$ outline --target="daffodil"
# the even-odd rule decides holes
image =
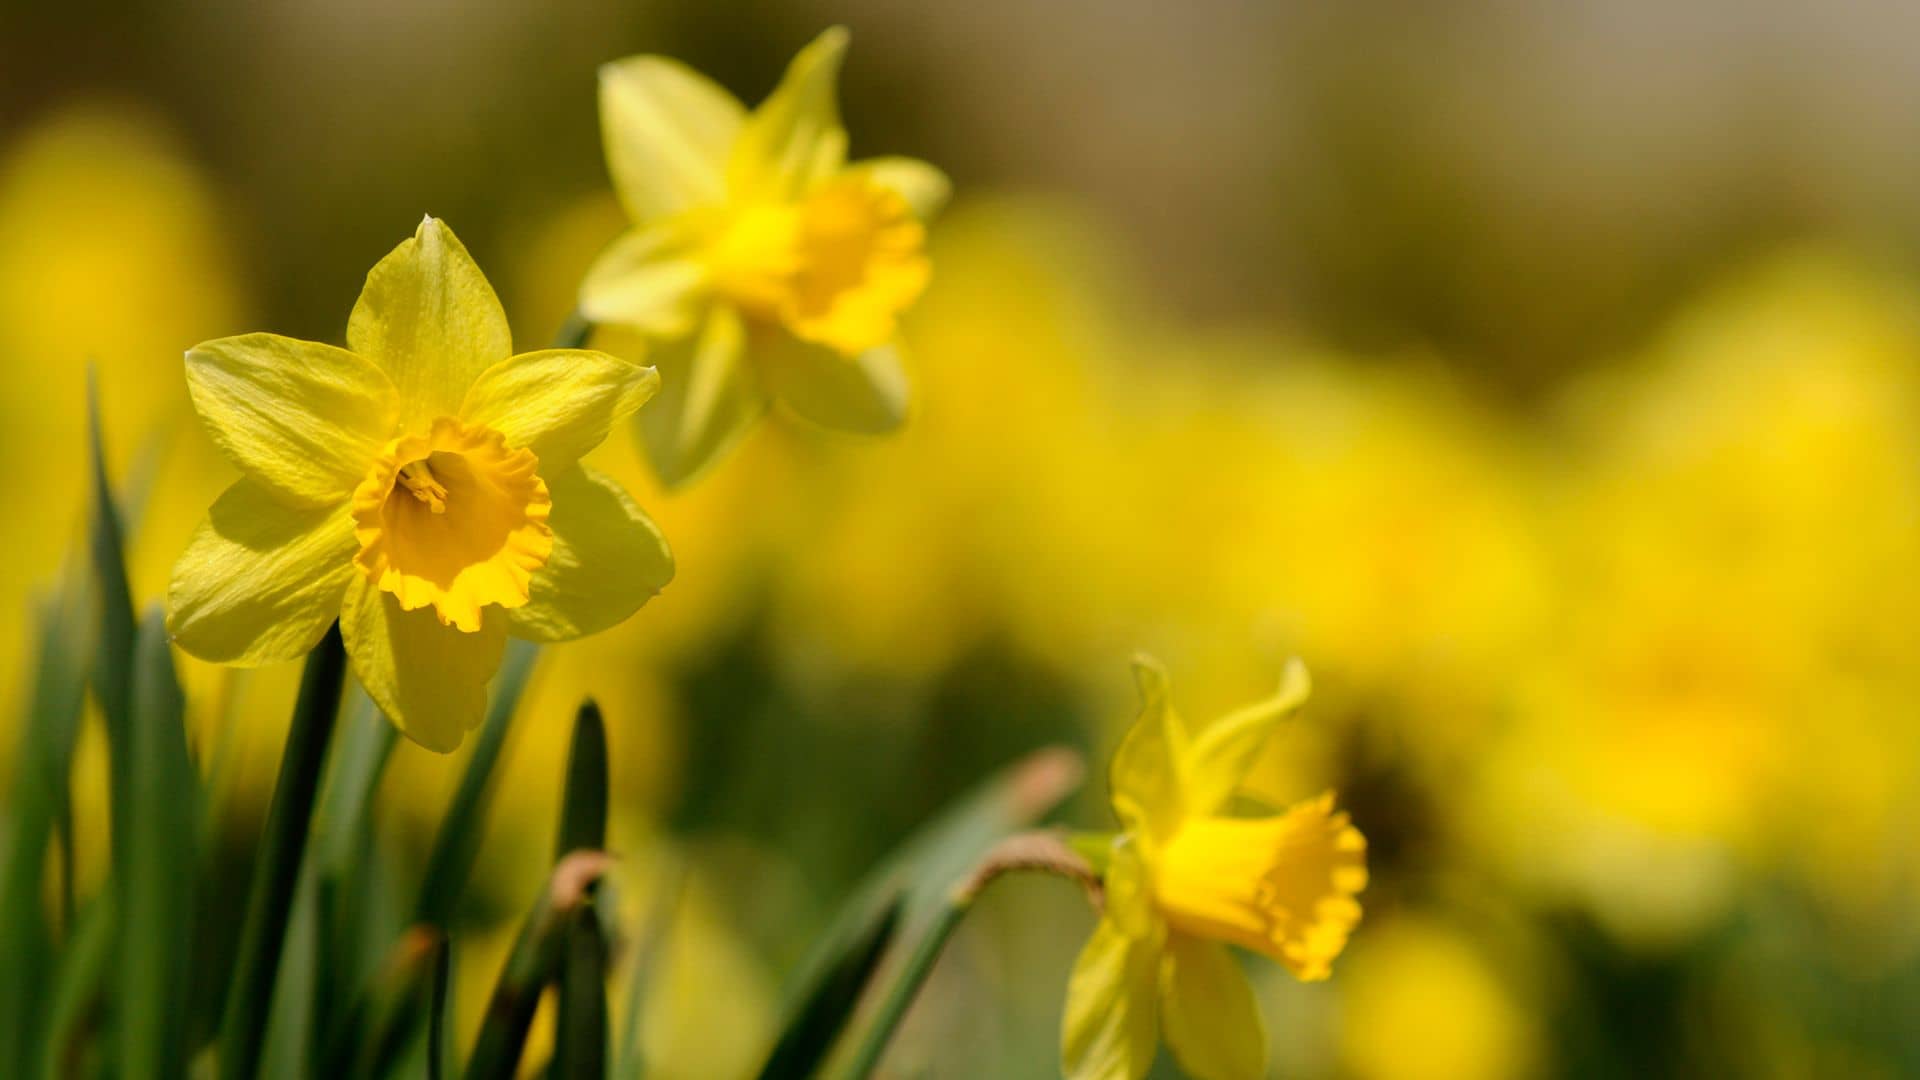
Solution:
[[[580,311],[593,322],[631,328],[659,345],[653,353],[665,380],[661,400],[639,418],[641,438],[657,471],[669,484],[686,480],[737,440],[773,400],[804,419],[835,429],[874,433],[890,430],[903,420],[909,393],[895,338],[899,316],[922,293],[930,274],[923,223],[943,204],[950,186],[942,173],[922,161],[896,157],[847,162],[847,136],[838,113],[836,82],[848,35],[835,27],[801,51],[770,98],[750,112],[723,88],[673,59],[646,55],[607,64],[599,75],[603,140],[613,184],[633,225],[598,258],[581,285]]]
[[[673,562],[662,537],[625,491],[578,460],[656,391],[656,371],[595,350],[553,349],[514,355],[505,314],[488,282],[448,226],[431,217],[372,269],[347,325],[347,349],[265,333],[207,341],[186,353],[191,400],[213,440],[244,475],[220,497],[175,567],[169,592],[169,629],[183,649],[204,659],[248,666],[290,660],[310,650],[337,617],[355,676],[403,732],[428,749],[449,752],[478,721],[508,633],[536,641],[561,641],[607,628],[628,616],[670,580]]]
[[[1134,1080],[1147,1074],[1161,1033],[1186,1071],[1203,1080],[1233,1080],[1265,1076],[1265,1038],[1251,988],[1226,946],[1232,945],[1270,956],[1303,980],[1324,979],[1361,913],[1354,896],[1366,885],[1365,842],[1327,793],[1267,817],[1228,816],[1225,810],[1276,724],[1297,709],[1309,691],[1305,669],[1292,662],[1275,696],[1191,732],[1169,703],[1165,671],[1144,657],[1134,664],[1144,708],[1114,756],[1110,779],[1112,807],[1123,828],[1106,850],[1106,910],[1071,973],[1063,1025],[1063,1070],[1073,1080]]]

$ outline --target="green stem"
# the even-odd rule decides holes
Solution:
[[[962,899],[957,896],[938,912],[886,994],[864,1039],[858,1049],[846,1074],[847,1080],[859,1080],[869,1075],[877,1065],[897,1028],[954,931],[972,906],[970,897]]]
[[[462,780],[444,816],[427,863],[412,921],[442,927],[449,926],[459,898],[464,890],[482,840],[485,813],[493,791],[496,765],[504,747],[513,713],[539,653],[539,645],[522,639],[510,638],[500,670],[495,679],[487,713]]]
[[[1097,908],[1100,903],[1100,879],[1086,859],[1056,832],[1033,832],[1006,837],[980,859],[970,874],[948,894],[947,902],[937,912],[899,972],[895,974],[842,1079],[865,1080],[877,1066],[898,1027],[952,935],[985,887],[1004,873],[1016,871],[1041,871],[1079,882]]]
[[[570,313],[553,340],[552,347],[558,349],[574,349],[585,348],[594,330],[594,324],[583,316],[579,311],[575,310]]]
[[[270,999],[310,825],[325,751],[336,720],[347,662],[338,624],[329,629],[307,660],[251,886],[234,975],[228,987],[220,1038],[221,1076],[235,1080],[255,1074],[264,1037]]]

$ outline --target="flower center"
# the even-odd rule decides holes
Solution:
[[[527,603],[532,572],[544,564],[552,552],[553,538],[547,520],[552,505],[546,484],[537,473],[538,459],[526,448],[508,448],[500,432],[443,416],[424,434],[405,435],[390,442],[356,490],[352,510],[360,551],[355,561],[378,588],[393,594],[406,611],[431,605],[442,622],[470,632],[479,630],[484,606],[516,607]]]
[[[438,514],[446,512],[445,501],[449,492],[434,476],[427,460],[417,460],[401,467],[398,474],[398,481],[419,500],[427,505],[431,512]]]
[[[885,343],[894,335],[899,314],[919,296],[930,277],[930,264],[923,251],[925,230],[901,195],[855,175],[832,182],[796,206],[756,205],[732,214],[709,248],[708,255],[718,292],[751,316],[784,325],[793,335],[851,356]]]
[[[1299,804],[1280,816],[1252,819],[1208,817],[1186,822],[1153,860],[1154,898],[1169,924],[1185,932],[1237,945],[1279,959],[1303,979],[1323,977],[1328,963],[1340,950],[1360,911],[1352,897],[1365,886],[1364,841],[1343,813],[1334,813],[1330,795]]]

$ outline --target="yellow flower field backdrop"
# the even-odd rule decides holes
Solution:
[[[110,18],[64,7],[0,17],[0,452],[14,511],[0,519],[0,694],[24,702],[36,674],[31,612],[83,550],[88,492],[86,370],[96,370],[109,469],[134,506],[127,564],[137,603],[157,602],[206,509],[238,477],[195,418],[182,356],[195,344],[260,330],[341,346],[364,275],[429,214],[455,229],[503,301],[515,355],[543,349],[579,303],[647,326],[598,331],[591,347],[659,367],[660,394],[582,460],[642,506],[672,549],[672,581],[626,622],[543,650],[508,737],[472,879],[453,917],[452,1014],[464,1045],[547,870],[575,706],[598,701],[610,751],[612,900],[623,919],[666,929],[612,953],[653,970],[636,1027],[649,1077],[750,1077],[759,1068],[804,955],[861,875],[941,806],[1034,749],[1065,744],[1089,762],[1087,784],[1057,817],[1078,830],[1136,829],[1110,813],[1108,763],[1136,718],[1135,652],[1160,658],[1183,717],[1212,719],[1269,696],[1291,656],[1312,670],[1312,695],[1245,764],[1244,796],[1334,846],[1345,814],[1366,839],[1364,911],[1325,982],[1287,974],[1320,954],[1245,962],[1273,1076],[1397,1078],[1654,1075],[1903,1076],[1920,1062],[1920,272],[1920,163],[1904,124],[1920,105],[1910,14],[1718,3],[1687,17],[1648,1],[1532,10],[1302,4],[497,3],[137,5]],[[794,215],[890,230],[874,291],[832,309],[755,292],[757,230],[803,227],[673,204],[731,273],[639,316],[620,287],[662,230],[602,154],[600,65],[639,53],[677,56],[753,108],[830,24],[849,28],[840,80],[846,167]],[[1057,1076],[1068,980],[1097,922],[1069,882],[1011,877],[985,891],[907,1015],[878,1076]],[[242,894],[299,680],[298,662],[231,670],[179,654],[189,745],[206,786],[215,861]],[[848,413],[754,382],[713,428],[696,431],[658,332],[721,325],[743,313],[784,328],[741,349],[858,357],[870,392]],[[401,741],[380,785],[376,894],[407,905],[465,761]],[[74,758],[75,889],[107,875],[107,752],[92,713]],[[863,170],[937,163],[953,183],[939,216]],[[534,1022],[527,1071],[552,1047],[551,1006]],[[300,1035],[269,1030],[265,1061],[286,1053]]]

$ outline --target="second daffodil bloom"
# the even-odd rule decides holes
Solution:
[[[355,676],[403,733],[430,750],[452,751],[484,713],[487,682],[501,660],[507,635],[554,642],[601,630],[626,618],[670,580],[674,565],[663,538],[622,488],[577,460],[656,391],[656,371],[595,350],[554,349],[514,355],[504,311],[485,277],[447,226],[431,217],[372,269],[347,323],[347,349],[265,333],[207,341],[186,353],[191,400],[213,440],[245,475],[221,496],[172,572],[168,627],[181,648],[206,660],[250,665],[295,659],[311,649],[337,617]]]
[[[895,157],[850,163],[835,88],[848,34],[835,27],[801,51],[772,95],[751,113],[723,88],[673,59],[641,55],[603,66],[599,82],[603,140],[614,187],[635,227],[611,244],[582,282],[579,309],[588,319],[637,331],[660,346],[652,354],[664,377],[663,397],[639,419],[641,435],[655,469],[668,484],[686,480],[731,445],[774,400],[804,419],[834,429],[875,433],[894,429],[905,417],[908,387],[895,340],[898,317],[922,292],[930,277],[923,224],[947,198],[948,181],[925,162]]]
[[[1225,946],[1234,945],[1272,957],[1304,981],[1324,978],[1361,914],[1354,896],[1366,886],[1365,839],[1333,805],[1330,792],[1269,817],[1226,816],[1225,810],[1276,724],[1297,709],[1309,692],[1305,669],[1290,663],[1276,696],[1191,732],[1169,703],[1165,673],[1144,657],[1135,663],[1144,709],[1115,754],[1110,778],[1112,806],[1123,828],[1108,852],[1105,913],[1076,963],[1068,990],[1063,1027],[1063,1067],[1070,1080],[1136,1080],[1150,1070],[1161,1032],[1186,1071],[1202,1080],[1235,1080],[1265,1076],[1266,1039],[1250,985]]]

